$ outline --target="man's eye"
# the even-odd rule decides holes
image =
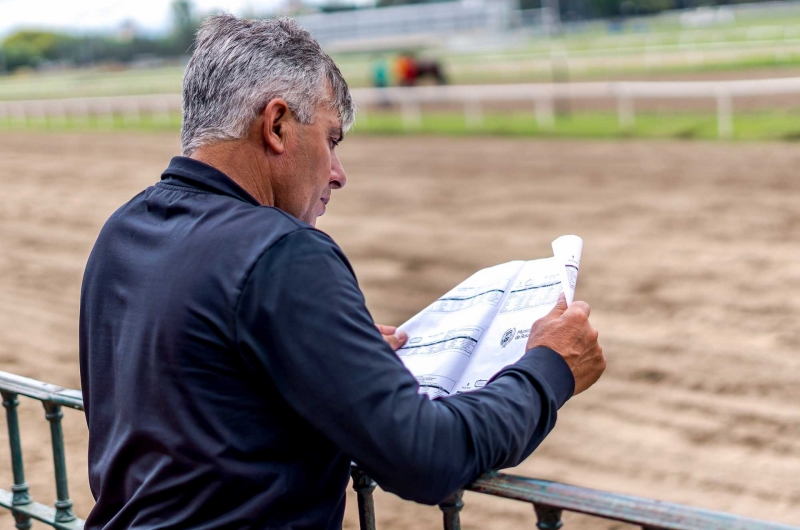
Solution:
[[[334,148],[339,145],[339,140],[335,138],[330,138],[330,147],[333,148]]]

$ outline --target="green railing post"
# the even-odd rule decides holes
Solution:
[[[538,504],[534,504],[534,508],[537,518],[537,529],[542,530],[559,530],[563,525],[561,520],[562,510],[549,506]]]
[[[443,526],[444,530],[460,530],[460,512],[464,506],[462,498],[463,494],[463,490],[459,490],[446,499],[446,500],[438,505],[443,514]]]
[[[25,480],[18,418],[17,409],[19,402],[17,398],[17,393],[2,391],[3,405],[6,409],[6,413],[14,483],[12,487],[12,506],[28,505],[32,502],[28,492],[28,485]],[[16,522],[15,527],[20,530],[30,529],[32,525],[30,517],[14,510],[13,514]]]
[[[61,421],[63,417],[63,413],[60,405],[50,401],[42,401],[46,412],[45,416],[50,423],[56,484],[57,500],[55,504],[56,512],[55,518],[57,522],[69,522],[77,519],[72,510],[73,504],[69,497],[63,436]]]
[[[357,492],[358,507],[359,525],[361,530],[375,530],[376,526],[374,500],[372,494],[377,485],[366,473],[355,467],[351,468],[351,476],[353,480],[353,489]]]

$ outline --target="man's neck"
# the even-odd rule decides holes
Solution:
[[[267,158],[261,153],[253,153],[254,148],[250,142],[244,141],[229,141],[204,146],[197,149],[191,154],[190,158],[200,161],[217,169],[233,180],[261,204],[267,206],[274,206],[275,200],[271,178],[272,172]]]

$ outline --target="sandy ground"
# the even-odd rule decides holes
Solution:
[[[327,216],[320,222],[351,258],[375,318],[382,323],[400,323],[478,268],[505,261],[547,256],[552,238],[574,232],[586,240],[578,296],[589,301],[610,364],[605,376],[592,390],[571,400],[562,411],[555,432],[515,473],[694,505],[800,525],[800,270],[799,147],[787,144],[732,144],[665,142],[606,142],[356,137],[339,148],[350,179],[346,189],[335,193]],[[78,300],[83,266],[102,222],[117,206],[155,180],[178,148],[176,136],[117,134],[78,136],[0,134],[0,369],[71,387],[78,387],[77,336]],[[39,404],[27,400],[21,409],[28,481],[37,500],[50,503],[55,497],[47,425]],[[535,524],[528,505],[467,493],[463,520],[465,528],[501,529]],[[80,412],[68,412],[65,421],[71,489],[78,513],[85,517],[92,504],[86,481],[86,427]],[[378,522],[383,529],[438,528],[439,511],[378,494]],[[567,515],[568,528],[624,528],[619,524]],[[0,486],[11,485],[5,433],[0,434]],[[345,526],[356,528],[355,500],[351,493]]]

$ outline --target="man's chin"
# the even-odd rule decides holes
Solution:
[[[326,213],[327,207],[326,203],[321,200],[320,200],[318,204],[318,206],[316,210],[316,217],[320,217],[324,215]]]

